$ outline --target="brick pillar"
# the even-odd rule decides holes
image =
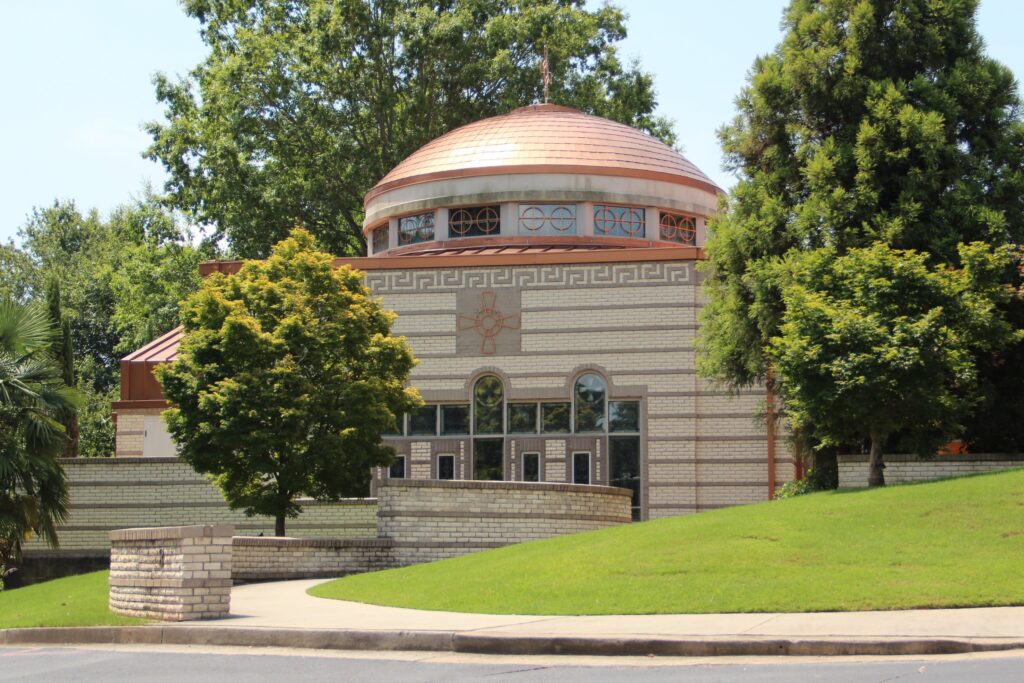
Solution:
[[[109,601],[110,610],[118,614],[171,621],[181,621],[220,618],[228,615],[230,603],[233,525],[201,525],[190,526],[125,529],[110,532],[111,554]]]

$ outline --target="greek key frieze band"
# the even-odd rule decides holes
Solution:
[[[371,271],[366,276],[367,285],[377,294],[444,292],[468,288],[479,289],[495,287],[539,288],[562,287],[593,287],[608,286],[685,284],[694,282],[693,264],[686,262],[648,262],[638,263],[597,264],[576,266],[546,266],[405,270]]]

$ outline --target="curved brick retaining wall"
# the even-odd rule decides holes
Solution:
[[[468,481],[386,480],[378,490],[378,539],[354,539],[247,537],[234,537],[232,577],[237,581],[253,581],[337,576],[425,562],[530,540],[590,530],[631,522],[630,491],[613,487],[538,483]]]
[[[393,479],[383,481],[378,489],[378,534],[394,542],[393,557],[397,565],[414,564],[525,541],[597,529],[631,522],[631,493],[625,489],[603,486],[493,481],[452,481]]]
[[[374,571],[394,566],[391,551],[393,544],[390,539],[343,539],[321,538],[235,537],[233,541],[232,578],[236,581],[256,581],[335,577],[347,574]]]
[[[923,459],[915,455],[895,454],[885,456],[885,479],[888,484],[895,484],[931,481],[964,475],[1024,467],[1024,454],[965,454],[937,456],[933,458]],[[839,488],[860,488],[867,486],[868,472],[868,455],[838,455]]]

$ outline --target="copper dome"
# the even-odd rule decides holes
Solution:
[[[453,130],[427,144],[401,162],[373,187],[366,196],[367,201],[383,192],[419,182],[452,178],[513,173],[581,173],[648,178],[694,186],[716,193],[721,191],[706,175],[680,154],[655,138],[629,126],[558,105],[542,104],[518,108],[506,114],[478,121]]]

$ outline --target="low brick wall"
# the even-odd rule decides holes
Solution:
[[[232,550],[233,556],[232,578],[236,581],[256,581],[335,577],[347,574],[375,571],[393,566],[391,551],[393,543],[390,539],[354,539],[267,537],[234,537]]]
[[[395,566],[425,562],[536,539],[597,529],[631,522],[631,499],[629,490],[614,487],[562,484],[491,481],[394,480],[383,480],[378,490],[378,517],[379,535],[394,542],[393,555]]]
[[[232,541],[233,529],[229,524],[116,530],[110,533],[111,555],[109,606],[113,612],[124,615],[175,621],[210,619],[225,616],[229,612],[232,566]]]
[[[52,550],[36,538],[26,544],[26,578],[31,581],[67,575],[83,567],[94,568],[104,566],[109,556],[108,532],[125,528],[176,526],[203,524],[232,524],[238,535],[274,534],[273,517],[247,517],[240,511],[230,510],[219,491],[185,462],[174,458],[78,458],[61,460],[70,484],[70,516],[59,530],[61,550]],[[377,536],[376,500],[367,498],[334,502],[302,501],[304,512],[287,523],[287,532],[294,537],[372,538]]]
[[[884,473],[887,484],[897,484],[930,481],[972,474],[1024,467],[1024,454],[967,454],[938,456],[928,459],[923,459],[915,455],[898,454],[885,456],[885,468]],[[868,455],[838,455],[839,488],[858,488],[867,486],[868,474]]]

